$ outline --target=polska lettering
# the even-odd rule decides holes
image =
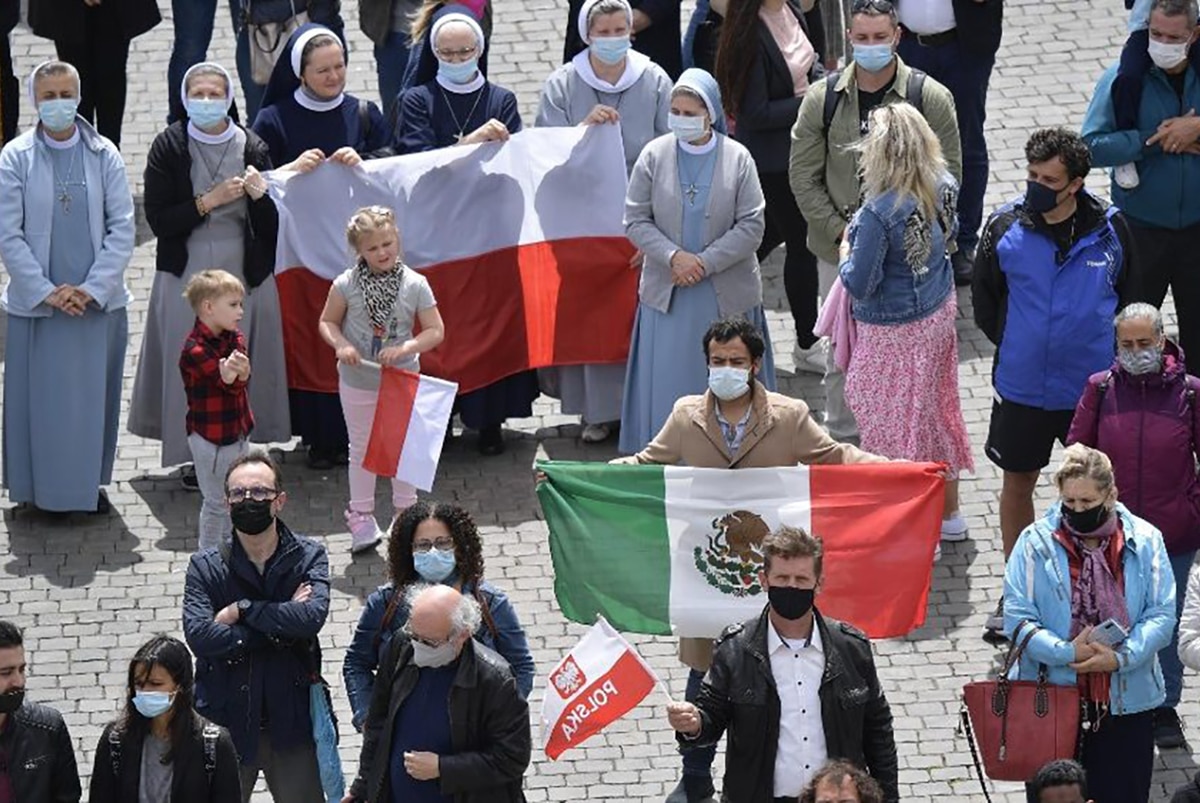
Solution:
[[[589,717],[608,704],[610,697],[618,696],[619,692],[612,680],[607,680],[598,688],[589,694],[584,702],[581,702],[565,713],[561,726],[564,739],[569,742],[580,729]]]

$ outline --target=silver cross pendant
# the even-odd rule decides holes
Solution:
[[[688,200],[689,206],[694,206],[694,202],[698,191],[696,186],[694,183],[689,185],[685,192]]]
[[[71,197],[68,191],[64,187],[61,191],[57,199],[62,206],[65,215],[70,213]]]

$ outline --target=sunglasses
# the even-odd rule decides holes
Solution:
[[[854,14],[872,11],[881,14],[890,14],[894,13],[894,4],[888,0],[854,0],[851,9],[851,13]]]

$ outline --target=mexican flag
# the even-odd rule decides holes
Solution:
[[[944,481],[936,464],[890,463],[731,470],[548,461],[538,464],[548,479],[537,490],[549,528],[556,596],[563,614],[574,622],[591,623],[601,613],[618,631],[709,638],[717,636],[729,624],[758,616],[767,600],[758,578],[763,537],[782,524],[800,527],[822,539],[824,549],[823,576],[816,603],[824,614],[853,624],[875,638],[901,636],[923,625],[931,580],[934,549],[939,541]]]

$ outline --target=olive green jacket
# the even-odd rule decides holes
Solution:
[[[827,82],[822,80],[812,84],[805,95],[792,131],[789,167],[790,184],[800,210],[808,223],[808,249],[822,261],[836,265],[838,261],[838,248],[843,230],[861,203],[857,153],[846,148],[860,139],[859,107],[853,62],[839,76],[834,89],[842,95],[830,124],[827,137],[822,127]],[[961,147],[953,97],[943,85],[927,76],[923,84],[922,97],[923,114],[940,141],[947,167],[959,183],[962,178]],[[897,55],[897,74],[884,99],[884,104],[904,101],[910,69]]]

